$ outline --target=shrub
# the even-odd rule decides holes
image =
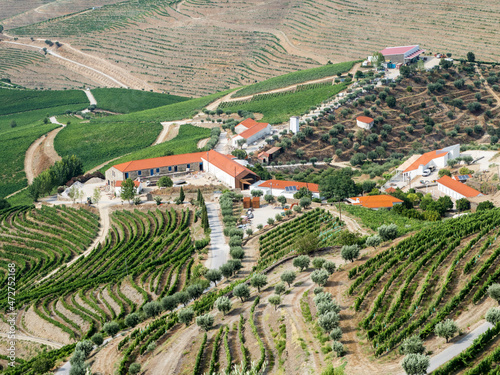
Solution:
[[[302,255],[297,257],[293,260],[293,266],[297,268],[302,272],[303,270],[307,269],[310,263],[310,258],[306,255]]]
[[[332,350],[336,353],[338,357],[341,357],[343,355],[344,351],[344,347],[342,343],[338,341],[333,341],[332,346]]]
[[[171,178],[167,176],[164,176],[160,177],[157,183],[157,186],[160,187],[171,187],[173,186],[173,182]]]
[[[313,282],[321,286],[324,286],[327,282],[330,275],[329,274],[327,271],[322,269],[323,270],[317,270],[312,272],[311,274],[311,278]]]
[[[334,262],[330,261],[327,261],[323,263],[323,269],[325,269],[329,274],[333,274],[335,272],[336,268],[336,264]]]
[[[129,327],[133,327],[137,325],[140,321],[140,318],[138,314],[136,313],[130,313],[132,314],[128,314],[125,318],[125,324]],[[176,301],[175,303],[175,306],[171,309],[168,310],[173,310],[177,305]],[[172,298],[171,295],[170,298]]]
[[[113,322],[108,322],[104,324],[103,329],[108,335],[112,336],[112,337],[118,333],[120,329],[119,324],[115,321],[111,321]]]
[[[320,316],[318,319],[318,324],[320,328],[321,328],[327,333],[331,332],[334,328],[337,328],[339,323],[339,315],[334,312],[329,312]]]
[[[339,328],[341,327],[335,327],[330,333],[329,337],[334,341],[339,341],[342,337],[342,330]]]
[[[179,311],[178,316],[179,322],[184,324],[187,326],[190,324],[194,317],[194,311],[193,309],[189,307],[190,308],[185,308]]]
[[[201,328],[206,331],[210,330],[213,326],[214,320],[214,316],[208,313],[207,313],[196,318],[196,324]]]
[[[312,263],[313,267],[316,269],[321,269],[323,265],[326,261],[324,258],[313,258]]]
[[[498,325],[496,324],[500,322],[500,308],[497,308],[493,307],[488,310],[485,317],[488,322],[494,325]]]
[[[91,338],[92,342],[96,345],[98,346],[102,345],[103,341],[104,341],[103,338],[102,334],[98,333],[95,333]]]
[[[134,363],[130,365],[129,370],[129,374],[133,375],[138,374],[141,370],[141,365],[138,363]]]
[[[396,224],[390,224],[388,225],[383,225],[378,228],[378,231],[379,235],[384,241],[391,240],[396,238],[398,234],[398,229]]]

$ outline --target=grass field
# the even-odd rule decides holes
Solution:
[[[44,134],[56,128],[58,126],[50,123],[45,125],[40,123],[4,133],[0,133],[0,146],[2,156],[0,166],[0,198],[8,195],[26,186],[27,182],[24,170],[24,159],[26,151],[34,141]]]
[[[222,92],[165,106],[129,114],[105,117],[93,120],[89,123],[77,124],[72,124],[61,131],[55,139],[55,148],[60,156],[76,155],[84,162],[84,169],[88,170],[110,159],[146,148],[152,144],[162,129],[160,122],[179,120],[193,115],[199,111],[208,104],[228,92]],[[197,141],[192,141],[194,149]],[[198,139],[209,137],[209,131],[207,135]]]
[[[352,61],[335,64],[330,64],[315,68],[290,73],[276,77],[251,85],[245,87],[237,91],[232,97],[241,97],[267,91],[285,87],[312,80],[315,80],[330,76],[334,76],[340,73],[344,73],[350,70],[357,61]]]
[[[99,88],[92,90],[92,92],[98,104],[98,108],[114,112],[125,113],[135,112],[145,110],[189,100],[189,98],[167,94],[155,93],[145,91],[133,90],[118,88]]]
[[[24,112],[48,108],[57,107],[65,105],[81,104],[82,109],[88,105],[88,100],[84,92],[78,90],[56,91],[15,90],[5,89],[0,89],[0,103],[3,103],[0,107],[0,116],[4,115]]]
[[[179,130],[179,134],[172,140],[150,147],[135,152],[116,160],[100,169],[103,173],[113,165],[123,163],[128,161],[149,158],[164,156],[168,152],[172,152],[176,154],[190,153],[200,151],[197,147],[197,142],[202,139],[210,137],[210,129],[195,126],[188,124],[180,126]]]
[[[238,110],[245,110],[256,113],[261,113],[265,116],[261,120],[275,124],[284,122],[288,120],[290,116],[298,115],[309,110],[311,106],[317,106],[323,101],[335,95],[346,88],[346,84],[331,85],[317,84],[313,84],[311,88],[293,92],[287,92],[254,96],[251,101],[227,102],[223,103],[219,108],[226,110],[230,110],[234,112]]]

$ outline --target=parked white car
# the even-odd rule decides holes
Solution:
[[[431,170],[429,169],[425,169],[423,172],[422,177],[426,177],[430,175],[431,174]]]

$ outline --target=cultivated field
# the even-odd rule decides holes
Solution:
[[[405,45],[416,43],[431,52],[450,52],[462,57],[469,51],[474,51],[480,60],[498,60],[500,52],[496,47],[500,38],[496,23],[498,11],[494,0],[478,3],[454,0],[450,3],[431,2],[408,4],[393,0],[386,0],[374,7],[366,0],[357,0],[353,2],[336,2],[329,0],[299,2],[295,0],[290,2],[228,2],[221,0],[206,2],[184,1],[170,5],[162,1],[150,0],[140,2],[128,1],[77,14],[19,28],[9,28],[8,33],[20,36],[59,40],[94,56],[100,57],[133,75],[155,90],[190,96],[199,96],[232,87],[246,85],[285,73],[324,64],[329,60],[336,62],[358,59],[390,45]],[[474,37],[466,37],[474,29]]]

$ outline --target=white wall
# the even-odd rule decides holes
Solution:
[[[238,147],[237,141],[241,139],[245,139],[244,138],[238,135],[232,138],[232,144],[234,147]]]
[[[449,196],[453,199],[456,200],[463,198],[465,198],[466,197],[453,190],[447,187],[440,183],[438,183],[438,190],[443,193]]]
[[[232,188],[235,188],[235,178],[231,176],[203,158],[202,157],[204,171],[213,175],[219,180],[223,183]]]
[[[357,120],[357,126],[367,130],[371,129],[373,126],[373,122],[369,123],[367,123]]]
[[[248,129],[248,128],[243,125],[240,124],[235,127],[235,130],[236,134],[240,134],[242,132]]]
[[[290,117],[290,131],[295,134],[299,131],[299,117],[297,116],[292,116],[294,117]]]
[[[124,173],[120,171],[113,167],[110,167],[105,173],[106,182],[111,181],[120,181],[125,179],[124,177]]]
[[[265,128],[258,132],[248,138],[246,143],[249,145],[250,145],[254,142],[272,133],[271,126],[269,123]]]

